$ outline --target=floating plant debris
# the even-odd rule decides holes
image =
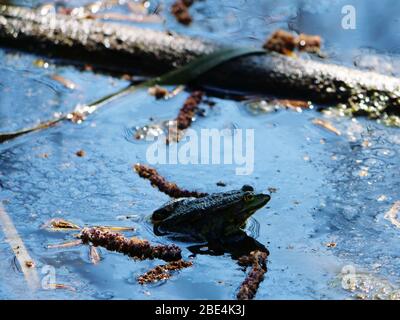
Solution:
[[[152,87],[151,86],[148,90],[148,93],[153,96],[155,96],[156,99],[160,99],[165,98],[168,94],[169,93],[167,89],[164,88],[157,85]]]
[[[301,34],[297,37],[291,33],[280,29],[273,33],[263,46],[265,49],[287,55],[292,56],[296,49],[302,52],[316,53],[320,55],[321,43],[321,37],[314,35]]]
[[[226,186],[226,183],[222,181],[218,181],[216,184],[217,186],[224,187]]]
[[[253,299],[257,291],[260,284],[264,280],[264,275],[267,271],[266,262],[267,257],[267,253],[258,250],[256,251],[252,251],[249,256],[244,256],[239,259],[239,264],[245,266],[252,266],[251,270],[244,281],[241,285],[237,294],[237,300],[248,300]]]
[[[191,93],[191,94],[186,100],[183,106],[180,110],[177,119],[176,117],[177,125],[178,129],[181,130],[187,129],[191,124],[195,115],[198,110],[198,106],[201,102],[203,98],[204,93],[201,91],[195,91]]]
[[[48,153],[43,153],[36,155],[40,158],[45,159],[49,158],[50,154]]]
[[[65,78],[60,75],[56,74],[52,74],[54,75],[51,75],[51,79],[58,82],[68,89],[73,90],[76,88],[76,84],[70,80],[69,80]]]
[[[367,177],[369,175],[369,171],[368,167],[363,167],[358,173],[359,176],[362,177]]]
[[[389,210],[385,213],[384,217],[388,220],[394,225],[398,228],[400,228],[400,221],[398,218],[398,214],[400,211],[400,201],[396,201]]]
[[[105,231],[113,231],[117,232],[130,231],[135,231],[135,228],[133,227],[128,227],[110,226],[93,226],[96,228]]]
[[[84,150],[79,150],[75,153],[76,155],[76,156],[80,157],[84,157],[86,154]]]
[[[189,128],[195,117],[195,116],[199,111],[199,105],[202,101],[204,94],[202,91],[194,91],[186,100],[183,105],[178,114],[177,118],[169,123],[168,129],[168,133],[166,143],[168,144],[171,142],[178,142],[181,138],[185,129]]]
[[[75,292],[77,290],[73,287],[68,285],[63,284],[59,284],[49,283],[45,285],[47,289],[63,289]]]
[[[166,132],[168,125],[167,121],[163,121],[159,123],[149,124],[141,127],[137,127],[132,130],[132,131],[128,129],[127,132],[129,138],[133,135],[136,140],[150,139],[152,140],[156,137],[158,137],[166,134]]]
[[[89,257],[90,261],[94,264],[98,264],[100,262],[101,258],[99,252],[97,248],[91,245],[89,248]]]
[[[282,30],[279,29],[273,33],[267,41],[263,46],[265,49],[287,55],[292,55],[296,47],[296,37],[292,34],[286,31]]]
[[[296,39],[296,42],[298,50],[301,51],[312,53],[320,53],[321,46],[322,40],[320,36],[314,35],[309,35],[301,33]]]
[[[291,109],[300,112],[304,109],[311,109],[313,104],[309,101],[302,100],[284,99],[251,98],[244,101],[245,104],[249,112],[256,115],[260,113],[269,113],[277,111],[283,108]]]
[[[174,261],[169,263],[165,265],[160,265],[150,270],[144,274],[138,277],[138,282],[143,285],[143,284],[148,283],[155,282],[168,279],[172,276],[171,271],[177,271],[186,268],[190,267],[194,264],[190,261],[178,260],[179,261]]]
[[[271,193],[275,193],[279,190],[277,188],[273,187],[268,187],[267,190]]]
[[[256,99],[254,100],[250,100],[244,101],[244,103],[246,107],[248,112],[255,115],[276,112],[279,108],[279,106],[275,104],[271,104],[270,101],[268,101],[264,99]]]
[[[392,283],[387,279],[383,278],[379,275],[367,271],[359,270],[354,269],[355,273],[349,276],[349,273],[343,270],[338,278],[340,284],[342,288],[352,293],[353,297],[359,300],[400,300],[400,289],[398,286],[398,284]]]
[[[326,242],[326,247],[331,248],[335,248],[337,245],[337,243],[335,242],[328,242],[327,244]]]
[[[48,62],[42,59],[38,59],[33,62],[33,63],[36,67],[41,68],[47,69],[50,66]]]
[[[80,230],[81,228],[77,225],[69,221],[65,220],[61,218],[54,218],[45,223],[42,227],[43,229],[54,230],[52,231],[72,230]]]
[[[106,248],[107,250],[119,252],[129,256],[133,258],[142,260],[147,259],[161,259],[165,261],[176,261],[181,259],[181,249],[175,245],[159,245],[153,246],[146,240],[135,238],[128,239],[121,234],[108,231],[97,228],[84,228],[80,234],[80,238],[85,245],[89,243],[95,246],[100,246]]]
[[[171,91],[168,91],[166,88],[156,85],[152,87],[151,86],[148,90],[148,93],[153,96],[155,96],[156,99],[169,99],[175,96],[181,92],[183,91],[184,87],[183,85],[178,86]]]
[[[77,246],[82,244],[82,240],[79,239],[79,240],[70,241],[59,244],[52,244],[47,246],[48,249],[64,248],[68,248]]]
[[[339,136],[341,135],[341,131],[334,127],[332,123],[326,120],[321,119],[317,118],[315,119],[313,119],[312,123],[321,127],[329,131],[334,133]]]
[[[310,101],[301,100],[287,99],[273,99],[275,100],[271,100],[271,104],[276,104],[281,105],[287,108],[294,108],[307,109],[311,108],[312,104]]]
[[[176,0],[171,6],[171,12],[175,17],[178,22],[184,25],[188,25],[191,24],[192,20],[193,20],[189,12],[189,7],[193,4],[193,0]]]
[[[29,260],[25,261],[25,263],[26,267],[31,268],[32,268],[36,265],[35,264],[32,260]]]
[[[157,172],[157,170],[146,165],[138,163],[134,165],[134,169],[138,174],[142,178],[150,180],[152,186],[156,187],[162,192],[168,195],[173,198],[190,197],[195,197],[197,198],[206,196],[209,194],[195,191],[190,191],[180,188],[174,183],[169,182]]]

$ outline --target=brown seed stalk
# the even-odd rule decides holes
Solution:
[[[244,281],[241,285],[237,294],[237,300],[249,300],[253,299],[256,294],[260,284],[264,280],[264,275],[267,271],[266,262],[267,257],[267,253],[258,250],[256,251],[252,251],[249,256],[244,256],[239,259],[239,264],[246,266],[252,265],[252,269],[251,270]]]
[[[97,228],[83,228],[80,234],[80,238],[84,244],[91,244],[96,247],[97,246],[103,247],[111,251],[115,251],[129,256],[133,258],[142,260],[147,259],[161,259],[165,261],[176,261],[181,259],[181,249],[175,245],[160,245],[152,246],[147,240],[143,240],[136,238],[129,239],[120,234]]]
[[[209,194],[195,191],[190,191],[180,188],[174,183],[169,182],[157,172],[157,170],[146,165],[138,163],[134,165],[134,170],[138,173],[140,177],[150,180],[152,186],[156,187],[162,192],[168,195],[173,198],[190,197],[194,197],[198,198],[203,197]]]
[[[138,277],[138,282],[143,285],[143,284],[148,283],[155,282],[168,279],[172,276],[171,271],[176,271],[189,267],[193,265],[194,264],[190,261],[178,260],[180,261],[174,261],[169,263],[165,265],[160,265],[150,270],[144,274]]]
[[[192,22],[192,18],[189,12],[189,8],[193,2],[194,1],[186,0],[177,0],[172,4],[171,8],[171,12],[175,17],[178,22],[184,25],[188,25]]]
[[[182,131],[190,127],[193,121],[196,114],[199,110],[199,104],[202,102],[204,94],[202,91],[194,91],[186,100],[183,105],[178,114],[175,120],[171,122],[172,124],[168,129],[167,141],[165,142],[168,144],[171,142],[178,142],[182,136]]]
[[[287,55],[293,55],[296,49],[301,52],[305,52],[314,53],[320,54],[322,40],[320,36],[303,34],[303,33],[298,36],[297,37],[289,32],[279,29],[273,33],[263,46],[265,49]]]

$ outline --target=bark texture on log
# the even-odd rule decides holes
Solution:
[[[64,57],[99,62],[106,66],[128,70],[140,68],[159,73],[181,66],[199,56],[213,52],[219,49],[221,45],[172,33],[143,29],[129,26],[86,19],[77,19],[66,15],[54,14],[41,15],[38,11],[25,8],[2,5],[0,9],[0,43],[41,52],[50,52]],[[371,72],[361,71],[311,60],[297,59],[274,53],[262,55],[245,56],[225,63],[207,73],[199,80],[204,83],[242,90],[259,91],[301,97],[320,102],[351,102],[362,105],[361,109],[368,114],[385,110],[397,110],[400,105],[400,79]],[[365,103],[373,105],[374,110],[369,110]]]
[[[72,16],[50,13],[42,16],[38,10],[4,5],[0,5],[0,38],[2,43],[32,50],[50,51],[55,50],[57,54],[70,58],[96,60],[111,67],[122,67],[126,69],[141,67],[154,69],[162,72],[187,63],[200,55],[209,53],[216,49],[213,45],[187,37],[170,33],[138,28],[121,24],[101,22],[91,19],[79,19]]]

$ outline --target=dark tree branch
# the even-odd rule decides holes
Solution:
[[[143,29],[129,26],[86,19],[78,19],[67,15],[55,14],[41,15],[38,11],[25,8],[2,5],[0,9],[0,40],[1,44],[29,50],[45,52],[54,55],[84,61],[97,62],[107,67],[123,68],[125,72],[139,67],[159,74],[185,64],[199,56],[211,53],[221,48],[221,45],[171,33]],[[368,99],[372,103],[383,101],[375,110],[360,110],[373,116],[389,106],[388,110],[397,112],[400,102],[400,79],[378,74],[310,60],[297,59],[274,53],[263,55],[245,56],[223,64],[201,77],[199,82],[243,90],[259,91],[301,97],[319,102],[349,102],[353,106]]]

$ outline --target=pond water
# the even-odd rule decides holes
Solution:
[[[210,96],[215,105],[193,123],[192,128],[198,132],[203,128],[223,129],[230,128],[254,129],[254,172],[249,175],[235,175],[235,165],[157,165],[158,171],[168,179],[187,189],[212,193],[233,189],[249,183],[262,192],[275,187],[270,203],[253,215],[246,232],[269,248],[268,270],[255,299],[332,299],[392,297],[400,285],[400,230],[385,218],[385,214],[400,197],[400,131],[363,118],[351,119],[311,110],[300,112],[285,110],[269,113],[251,112],[244,102]],[[72,233],[50,232],[40,228],[50,218],[61,217],[81,225],[101,225],[134,226],[136,230],[127,234],[163,244],[175,243],[183,248],[184,259],[190,256],[189,243],[156,236],[147,220],[147,216],[169,199],[131,170],[136,162],[146,163],[147,142],[134,140],[127,133],[134,127],[146,125],[152,117],[155,122],[174,118],[189,93],[185,92],[167,101],[156,100],[143,89],[109,104],[80,125],[65,123],[46,130],[24,136],[0,145],[0,199],[35,262],[40,278],[45,266],[54,268],[56,281],[76,289],[39,290],[30,295],[9,244],[0,231],[0,298],[79,299],[233,299],[246,274],[228,254],[218,256],[196,255],[193,267],[180,271],[167,281],[144,286],[137,283],[136,277],[157,265],[161,261],[134,261],[123,255],[100,249],[101,263],[95,265],[90,262],[87,246],[47,250],[47,245],[72,240]],[[255,45],[261,45],[269,33],[278,28],[320,35],[324,38],[324,50],[328,56],[327,61],[374,70],[399,77],[400,32],[400,1],[292,1],[244,0],[198,1],[190,8],[194,21],[191,27],[180,26],[169,12],[170,1],[150,1],[151,9],[161,4],[160,14],[167,20],[162,24],[145,24],[149,28],[166,29],[214,40]],[[127,85],[127,80],[67,65],[38,56],[3,48],[0,53],[0,132],[11,131],[51,118],[55,112],[67,112],[77,104],[90,102]],[[350,3],[356,8],[357,22],[355,31],[341,28],[342,6]],[[315,118],[328,119],[343,134],[339,136],[313,124]],[[357,281],[354,289],[342,284],[345,270],[355,270]],[[70,90],[51,78],[56,73],[76,83],[76,90]],[[18,1],[19,5],[35,5],[46,1]],[[68,6],[79,5],[85,1],[68,1]],[[76,157],[76,151],[85,150],[85,157]],[[222,179],[226,187],[216,186]]]

